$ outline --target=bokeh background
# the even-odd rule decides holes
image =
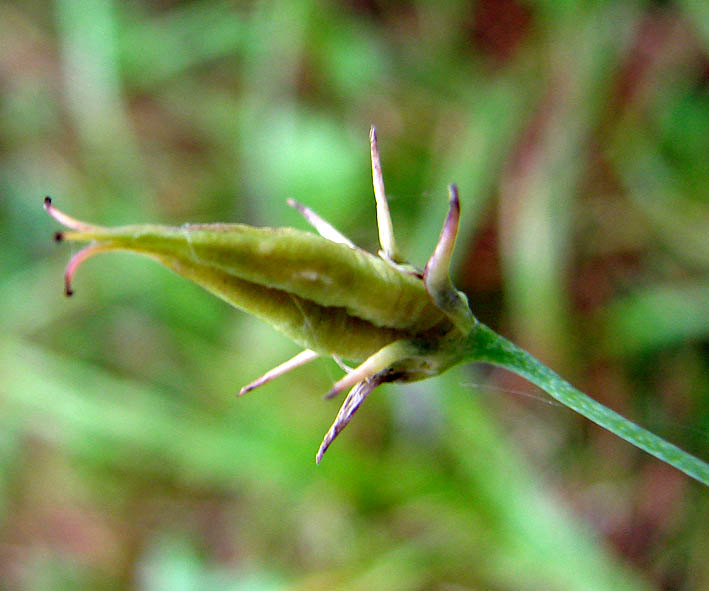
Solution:
[[[77,274],[73,299],[62,296],[62,271],[73,250],[51,240],[58,225],[41,210],[45,193],[67,212],[96,223],[237,221],[258,225],[307,227],[284,199],[304,201],[363,247],[378,248],[367,139],[369,124],[378,126],[385,178],[401,250],[423,265],[436,240],[447,206],[446,183],[458,182],[464,212],[454,277],[480,319],[527,348],[590,395],[706,460],[709,454],[709,5],[698,1],[555,2],[550,0],[252,2],[27,0],[0,4],[0,584],[3,589],[276,590],[590,590],[709,589],[709,496],[706,488],[545,398],[542,393],[515,377],[483,366],[461,367],[428,382],[378,389],[317,468],[313,456],[338,407],[321,396],[342,372],[332,361],[318,361],[237,401],[238,388],[298,351],[287,339],[146,259],[119,253],[90,260]]]

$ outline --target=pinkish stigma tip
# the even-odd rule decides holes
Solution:
[[[85,223],[70,216],[57,209],[52,203],[52,199],[48,196],[45,196],[43,203],[43,207],[48,214],[61,224],[77,232],[94,232],[104,229],[99,226]]]
[[[71,286],[71,282],[74,275],[79,266],[87,259],[99,253],[112,250],[111,246],[104,244],[96,243],[88,246],[82,249],[73,256],[67,265],[64,276],[65,282],[65,294],[70,297],[74,292]]]

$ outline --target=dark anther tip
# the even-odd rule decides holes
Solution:
[[[67,287],[64,292],[66,297],[71,297],[74,293],[74,292],[71,288]]]
[[[60,231],[58,231],[54,233],[54,238],[55,242],[62,242],[64,239],[64,233]]]
[[[52,202],[52,200],[50,196],[45,196],[43,203],[44,208],[47,209],[51,206]]]

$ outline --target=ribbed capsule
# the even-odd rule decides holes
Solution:
[[[110,251],[128,251],[151,257],[180,275],[194,281],[231,304],[264,320],[300,344],[319,353],[359,361],[391,342],[449,326],[448,320],[430,299],[422,279],[360,249],[336,243],[317,235],[290,228],[258,228],[240,224],[190,224],[178,227],[145,224],[107,228],[78,221],[59,211],[47,200],[44,207],[57,219],[72,229],[60,235],[63,240],[92,243],[68,267],[68,281],[81,261],[95,253]]]

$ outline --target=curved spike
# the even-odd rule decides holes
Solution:
[[[380,254],[390,261],[395,262],[401,262],[396,246],[394,237],[392,221],[386,196],[382,172],[376,132],[376,128],[373,124],[370,129],[370,145],[374,191],[377,211],[377,218],[381,250]]]
[[[410,342],[402,339],[385,346],[369,357],[357,367],[351,371],[333,385],[332,389],[326,394],[325,398],[328,399],[335,397],[341,392],[352,387],[356,384],[370,379],[376,374],[384,370],[393,364],[406,358],[418,352],[416,348],[412,346]]]
[[[308,207],[298,202],[291,198],[287,198],[287,204],[295,209],[305,218],[307,222],[311,224],[321,236],[333,242],[344,244],[352,248],[356,248],[356,245],[325,220]]]
[[[349,423],[355,413],[370,393],[384,381],[382,376],[375,375],[364,381],[357,383],[350,391],[342,405],[333,423],[325,435],[316,455],[316,463],[320,464],[324,454],[335,439]]]
[[[450,184],[449,189],[449,210],[436,246],[426,265],[424,272],[424,283],[427,290],[434,302],[451,320],[461,332],[466,333],[472,329],[476,322],[469,308],[466,297],[454,287],[450,279],[450,266],[458,230],[460,217],[460,206],[456,184]]]
[[[243,387],[242,387],[237,396],[241,396],[281,376],[290,371],[308,363],[318,358],[319,354],[309,349],[306,349],[290,359],[270,370],[258,379]]]
[[[449,189],[449,210],[434,251],[425,267],[424,276],[427,287],[439,288],[451,283],[449,275],[450,265],[458,230],[460,215],[460,206],[456,184],[450,184]]]

